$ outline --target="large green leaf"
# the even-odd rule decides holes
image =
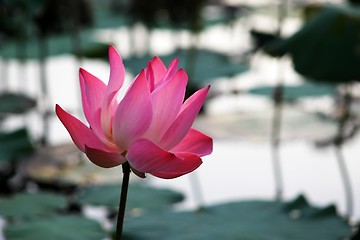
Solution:
[[[113,11],[115,9],[113,9],[103,1],[93,1],[93,5],[95,10],[94,13],[94,28],[97,29],[102,29],[117,28],[121,27],[128,26],[133,23],[132,20],[127,17],[126,14]]]
[[[0,132],[0,165],[4,163],[8,163],[13,160],[17,158],[25,155],[31,153],[34,149],[29,136],[28,131],[24,128],[22,128],[11,132],[3,133]]]
[[[11,93],[5,92],[7,93],[1,93],[0,96],[0,114],[14,113],[18,114],[19,113],[23,113],[35,107],[36,103],[34,100],[22,94],[17,94]]]
[[[4,217],[13,218],[32,218],[41,216],[45,215],[54,214],[58,210],[63,209],[67,206],[67,201],[65,197],[57,194],[42,192],[37,193],[20,193],[13,196],[8,197],[4,198],[0,198],[0,215]]]
[[[98,222],[78,216],[53,216],[51,217],[37,220],[29,222],[21,222],[16,224],[8,225],[5,229],[5,236],[7,240],[38,240],[42,239],[53,240],[100,240],[105,238],[106,236],[104,231],[101,227]]]
[[[199,49],[192,53],[188,50],[182,49],[167,55],[159,56],[163,62],[167,65],[173,60],[178,57],[179,61],[179,66],[183,68],[190,74],[192,70],[190,69],[189,62],[193,61],[190,56],[194,56],[195,60],[191,66],[191,68],[194,68],[194,74],[189,76],[189,82],[194,85],[201,86],[206,84],[210,81],[220,77],[229,77],[245,72],[249,70],[249,66],[231,61],[229,57],[223,54],[212,51],[207,50]],[[124,60],[125,67],[133,73],[137,73],[141,69],[147,66],[148,61],[154,56],[145,56],[140,58],[136,57],[125,59]]]
[[[283,94],[282,96],[285,101],[293,101],[298,100],[305,97],[318,97],[326,95],[333,95],[336,91],[336,86],[331,84],[312,84],[306,83],[301,85],[295,86],[283,86]],[[260,87],[249,89],[248,93],[264,96],[271,98],[273,96],[274,88],[273,86],[263,86],[265,87]]]
[[[128,210],[134,209],[153,210],[159,210],[163,208],[167,207],[172,204],[177,203],[183,200],[184,196],[180,193],[167,189],[160,189],[138,184],[130,184],[128,191],[128,196],[126,208]],[[104,206],[115,209],[119,206],[119,202],[121,186],[117,184],[108,185],[96,185],[83,188],[77,195],[78,200],[83,204],[86,204],[100,206]]]
[[[319,81],[327,81],[336,83],[353,81],[360,79],[360,55],[358,50],[360,38],[358,32],[360,25],[360,8],[351,6],[343,7],[332,6],[326,7],[304,25],[298,32],[286,39],[272,41],[264,47],[265,51],[274,56],[281,56],[285,54],[290,54],[296,71],[301,74],[311,79]]]
[[[85,57],[90,57],[92,58],[97,57],[104,58],[107,56],[107,52],[108,44],[102,43],[96,40],[93,32],[86,30],[88,31],[83,31],[80,35],[81,40],[80,44],[81,48],[81,55]],[[47,38],[48,50],[48,56],[55,56],[63,54],[75,54],[75,52],[70,34],[58,34]],[[7,59],[18,58],[17,54],[19,46],[16,42],[6,42],[0,49],[0,57]],[[36,39],[32,39],[26,42],[26,48],[27,50],[23,57],[25,59],[39,59],[39,43]]]
[[[343,239],[351,235],[351,227],[344,222],[336,213],[335,207],[331,206],[324,208],[316,208],[309,205],[303,197],[299,198],[289,203],[283,204],[272,201],[244,201],[229,203],[208,207],[201,211],[195,212],[161,212],[144,215],[140,217],[127,219],[125,223],[126,239],[133,240],[139,239],[143,240],[150,239],[173,240],[216,240],[220,239],[233,240],[317,240],[323,239],[330,240],[334,240]]]

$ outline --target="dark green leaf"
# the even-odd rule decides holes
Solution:
[[[93,43],[90,47],[83,49],[81,55],[86,58],[97,59],[107,59],[108,55],[108,50],[109,46],[108,44],[98,43]]]
[[[170,62],[176,58],[180,59],[179,60],[179,66],[185,69],[189,75],[189,83],[198,86],[202,86],[217,78],[222,77],[229,77],[245,72],[249,70],[249,66],[231,61],[230,58],[223,54],[214,52],[208,50],[198,49],[193,52],[189,50],[179,50],[167,55],[159,56],[166,66],[168,66]],[[131,72],[136,73],[141,69],[147,66],[148,61],[153,57],[151,56],[145,56],[140,58],[134,57],[135,58],[124,59],[124,63],[126,68],[130,70]],[[192,70],[194,72],[192,75]]]
[[[32,218],[44,215],[54,214],[57,210],[64,209],[67,204],[67,199],[63,196],[51,193],[40,192],[38,193],[20,193],[13,196],[4,198],[0,198],[0,215],[5,217],[16,218]]]
[[[335,85],[325,84],[301,84],[303,85],[295,86],[283,86],[283,99],[286,101],[294,101],[304,97],[318,97],[326,95],[332,95],[334,94],[336,90],[336,86]],[[273,94],[274,88],[273,86],[266,86],[264,87],[260,87],[254,88],[249,90],[249,93],[259,95],[265,96],[271,98]]]
[[[125,223],[125,230],[129,240],[141,239],[142,240],[151,239],[174,240],[216,240],[220,239],[235,240],[306,240],[318,240],[322,239],[331,240],[343,239],[351,235],[351,227],[342,219],[337,215],[334,207],[316,208],[309,205],[303,197],[301,197],[293,202],[282,204],[278,202],[270,201],[243,201],[224,204],[208,207],[201,211],[193,212],[170,212],[153,213],[134,218],[129,218]]]
[[[274,41],[282,40],[280,37],[275,34],[256,30],[252,29],[254,30],[249,31],[251,36],[254,41],[255,49],[260,49],[267,45],[268,44]]]
[[[0,133],[0,164],[2,163],[6,163],[24,155],[27,154],[31,153],[33,150],[33,146],[30,140],[30,138],[26,129],[22,128],[22,129],[7,133]]]
[[[324,7],[320,13],[312,18],[295,34],[284,40],[279,40],[271,42],[264,47],[265,51],[271,55],[279,57],[287,53],[291,55],[295,70],[299,73],[315,81],[325,81],[337,83],[353,81],[360,79],[360,57],[358,47],[360,38],[358,32],[360,25],[360,7],[343,6],[339,7],[332,6],[330,7]]]
[[[65,240],[100,240],[106,238],[104,231],[101,227],[96,221],[88,219],[78,216],[54,216],[47,218],[41,219],[29,222],[23,222],[11,225],[8,225],[5,229],[5,236],[7,240],[38,240],[42,239]]]
[[[71,34],[60,34],[55,36],[51,36],[46,39],[48,46],[49,51],[47,56],[55,56],[63,54],[75,54],[75,51],[71,41]],[[80,34],[81,42],[81,55],[94,57],[100,54],[101,57],[103,57],[103,50],[105,46],[108,47],[108,44],[101,43],[95,39],[91,31],[85,31]],[[0,54],[3,58],[8,59],[17,58],[18,46],[15,42],[7,42],[0,50]],[[36,59],[39,57],[38,42],[36,39],[32,39],[26,42],[26,56],[23,56],[24,59]]]
[[[130,211],[132,209],[157,210],[167,207],[172,204],[177,203],[183,200],[184,196],[180,193],[171,190],[165,189],[160,189],[142,185],[138,184],[130,184],[128,192],[128,198],[127,202],[126,209]],[[110,208],[117,209],[119,202],[121,186],[117,184],[111,185],[98,185],[86,187],[79,192],[77,196],[78,200],[83,204],[86,204],[100,206],[105,206]]]
[[[4,93],[0,94],[0,112],[1,114],[12,113],[24,113],[29,110],[35,107],[36,103],[34,100],[22,94],[7,93]]]

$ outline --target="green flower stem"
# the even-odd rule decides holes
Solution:
[[[123,225],[124,221],[125,210],[127,198],[128,189],[130,172],[130,166],[128,162],[126,162],[122,164],[123,174],[123,179],[120,198],[118,216],[117,221],[116,232],[116,236],[115,240],[121,240],[122,238]]]

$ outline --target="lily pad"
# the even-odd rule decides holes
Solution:
[[[180,202],[184,199],[184,195],[180,193],[167,189],[160,189],[142,185],[138,184],[130,184],[128,191],[128,196],[126,208],[129,211],[133,209],[152,210],[159,210],[172,204]],[[117,184],[111,184],[107,185],[95,185],[83,188],[77,195],[77,199],[83,204],[93,205],[98,206],[105,206],[114,209],[118,209],[120,194],[121,186]]]
[[[8,225],[5,229],[5,236],[7,240],[37,240],[41,239],[72,240],[98,240],[103,239],[107,236],[104,231],[98,222],[78,216],[52,216],[52,217],[41,219],[35,221],[27,222],[21,222],[16,224]]]
[[[124,230],[125,228],[127,239],[135,240],[139,239],[143,240],[150,239],[175,240],[193,240],[244,239],[248,240],[252,239],[261,240],[317,240],[321,239],[332,240],[343,239],[351,235],[351,227],[342,219],[336,214],[336,210],[334,206],[330,206],[323,208],[317,208],[309,205],[304,197],[300,197],[289,203],[282,204],[274,201],[262,201],[258,200],[250,201],[244,201],[222,204],[208,207],[201,211],[193,212],[189,211],[181,212],[161,212],[145,215],[135,218],[129,218],[125,223]]]
[[[47,215],[53,214],[57,211],[66,207],[67,201],[65,197],[57,194],[42,192],[37,193],[20,193],[13,196],[4,198],[0,198],[0,214],[5,217],[10,218],[32,218]]]
[[[274,41],[278,41],[282,40],[280,37],[273,33],[271,33],[260,31],[253,29],[249,31],[252,38],[254,45],[254,50],[262,49],[265,45],[270,43]]]
[[[318,97],[326,95],[331,95],[335,94],[336,90],[336,86],[331,84],[301,84],[303,85],[295,86],[283,86],[283,99],[286,101],[290,101],[288,102],[299,100],[300,98],[309,97]],[[274,86],[266,86],[262,87],[259,87],[251,89],[248,92],[252,94],[264,96],[271,98],[273,94],[274,90]]]
[[[194,69],[194,74],[189,77],[189,82],[194,85],[199,86],[205,85],[210,82],[210,81],[220,77],[230,77],[238,74],[243,73],[249,70],[249,66],[239,63],[231,61],[229,57],[223,54],[208,50],[198,49],[195,55],[195,60],[193,65]],[[167,67],[173,59],[178,58],[179,60],[179,67],[184,68],[190,75],[190,71],[188,62],[191,61],[190,56],[189,50],[181,49],[167,55],[159,56]],[[146,68],[148,61],[154,56],[146,56],[142,57],[136,57],[125,59],[124,60],[125,67],[131,71],[131,72],[136,73],[142,68]]]
[[[66,143],[64,144],[58,144],[54,146],[47,146],[39,148],[37,150],[30,159],[24,171],[27,176],[38,183],[41,182],[46,185],[60,185],[67,186],[74,185],[72,186],[91,184],[101,184],[119,182],[121,181],[121,168],[112,168],[108,169],[99,167],[92,163],[87,159],[84,158],[76,146],[72,143]]]
[[[35,100],[32,99],[22,94],[18,94],[10,93],[7,92],[5,93],[0,94],[0,114],[8,114],[6,113],[15,114],[24,113],[31,109],[35,107],[36,103]]]
[[[34,149],[29,136],[28,131],[24,128],[22,128],[11,132],[3,133],[0,132],[0,164],[4,163],[8,163],[13,160],[17,158],[25,155],[31,153]]]
[[[286,39],[275,40],[265,45],[264,50],[269,54],[276,57],[280,57],[287,53],[291,56],[295,70],[302,75],[315,81],[323,81],[335,83],[350,82],[355,80],[359,80],[360,76],[359,63],[360,65],[360,56],[358,52],[359,40],[359,36],[358,32],[360,20],[360,8],[357,6],[332,6],[325,7],[315,16],[310,19],[298,32]]]
[[[93,58],[97,57],[104,58],[107,56],[107,52],[108,44],[102,43],[95,39],[93,32],[87,30],[80,33],[81,43],[81,56]],[[75,54],[71,41],[70,34],[58,34],[47,38],[48,50],[48,56],[56,56],[64,54]],[[8,42],[0,48],[0,56],[5,59],[10,59],[17,58],[17,49],[19,46],[14,42]],[[27,50],[26,55],[23,56],[24,59],[38,59],[39,57],[38,43],[35,38],[26,42],[26,48]]]

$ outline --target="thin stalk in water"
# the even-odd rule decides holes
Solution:
[[[40,85],[41,91],[40,95],[41,107],[40,111],[42,115],[43,125],[43,131],[42,136],[40,140],[41,145],[46,146],[48,143],[48,136],[50,128],[49,124],[48,97],[47,75],[46,74],[46,58],[48,55],[49,50],[48,47],[48,43],[45,36],[41,33],[38,39],[39,62],[39,67]]]
[[[198,211],[203,210],[204,206],[204,201],[203,192],[201,187],[199,178],[197,172],[193,172],[189,177],[190,177],[191,184],[194,197],[195,201],[197,206],[196,207]]]
[[[352,100],[350,87],[347,86],[344,98],[344,111],[339,122],[337,138],[335,140],[335,152],[344,188],[346,201],[346,214],[345,218],[349,219],[353,213],[353,196],[350,178],[346,165],[344,156],[342,152],[342,147],[344,143],[345,139],[344,140],[345,128],[351,117],[350,108]]]
[[[353,196],[350,178],[349,175],[346,165],[344,156],[342,151],[342,147],[337,145],[336,147],[335,145],[335,152],[340,173],[343,183],[346,201],[346,211],[345,218],[348,219],[352,216],[353,212]]]
[[[282,63],[279,59],[278,72],[279,83],[275,87],[273,91],[273,100],[274,106],[272,123],[271,142],[271,147],[273,168],[275,181],[275,197],[277,201],[282,201],[283,193],[283,183],[281,167],[279,151],[282,119],[283,92],[283,82]],[[288,3],[287,0],[280,0],[278,8],[278,27],[276,35],[280,37],[284,20],[287,15],[287,7]]]
[[[280,84],[274,88],[273,98],[274,104],[274,109],[272,122],[271,143],[272,160],[275,182],[275,194],[276,200],[281,201],[283,193],[283,184],[281,167],[279,154],[280,138],[282,118],[282,94],[283,96],[282,89],[282,85]]]

